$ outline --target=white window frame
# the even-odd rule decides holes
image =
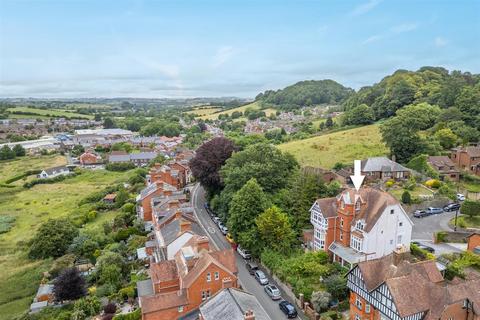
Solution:
[[[220,272],[216,271],[214,273],[214,278],[215,280],[219,280],[219,273]]]
[[[207,282],[211,282],[211,274],[209,271],[206,275],[206,280]]]
[[[356,296],[355,307],[356,305],[357,309],[362,310],[362,301],[358,298],[360,297]]]
[[[365,308],[365,313],[370,313],[370,309],[371,307],[369,303],[366,303]]]
[[[184,308],[183,306],[179,306],[178,308],[178,312],[181,313],[183,312]]]

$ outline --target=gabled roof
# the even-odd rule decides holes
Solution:
[[[336,217],[337,216],[337,212],[336,199],[334,196],[333,198],[329,198],[317,199],[316,202],[320,208],[321,211],[324,218]]]
[[[179,278],[177,266],[174,260],[166,260],[156,263],[152,263],[150,266],[149,273],[151,277],[153,283],[157,283],[174,280]]]
[[[58,167],[54,167],[43,170],[49,175],[50,175],[58,173],[65,171],[69,171],[69,169],[65,166],[56,166]]]
[[[183,290],[171,292],[158,294],[148,296],[140,297],[140,301],[142,312],[143,314],[147,313],[151,313],[156,311],[168,309],[188,305],[188,300],[187,293]]]
[[[448,167],[454,167],[455,165],[451,159],[449,157],[445,156],[429,156],[427,160],[429,163],[438,168],[439,167],[447,166]]]
[[[251,294],[235,288],[228,288],[220,291],[212,297],[200,305],[199,309],[201,314],[205,320],[215,320],[219,319],[238,320],[244,320],[245,311],[253,311],[256,320],[272,320],[260,304],[255,296]]]

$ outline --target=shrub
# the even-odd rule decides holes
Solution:
[[[55,279],[54,286],[55,299],[58,301],[73,300],[80,298],[86,294],[85,283],[83,276],[81,276],[77,269],[73,267],[65,270]]]
[[[53,257],[59,257],[65,254],[69,246],[78,234],[78,230],[70,221],[63,219],[50,219],[41,225],[31,242],[29,253],[29,257],[35,259]]]
[[[111,302],[106,305],[105,305],[103,309],[104,313],[109,314],[114,314],[116,312],[117,308],[115,303],[114,303]]]
[[[430,188],[433,188],[438,189],[442,185],[441,181],[440,181],[436,179],[430,179],[425,182],[425,185]]]
[[[403,193],[401,198],[402,202],[402,203],[406,204],[410,204],[412,201],[410,193],[408,190],[405,190]]]
[[[105,166],[105,169],[109,171],[121,172],[130,170],[135,168],[135,166],[133,163],[127,162],[123,162],[125,163],[110,163]]]
[[[130,313],[125,314],[121,314],[114,316],[113,320],[140,320],[141,318],[141,309],[138,309]]]
[[[392,187],[395,183],[395,181],[391,179],[389,179],[385,184],[386,187],[388,188]]]
[[[420,248],[416,245],[412,243],[410,246],[410,250],[412,254],[413,255],[421,259],[422,260],[435,260],[435,256],[429,252]]]
[[[131,286],[127,287],[120,289],[118,293],[120,297],[124,300],[126,300],[130,298],[134,298],[135,296],[135,288],[134,286]]]
[[[465,228],[467,227],[467,223],[465,221],[464,217],[458,217],[457,220],[457,226],[461,228]]]
[[[323,291],[316,291],[312,293],[311,301],[314,308],[316,312],[320,313],[328,308],[330,300],[331,300],[331,295],[329,292]]]
[[[11,216],[5,215],[0,215],[0,234],[8,232],[13,226],[16,219],[16,218]]]
[[[443,242],[445,242],[447,235],[448,235],[446,231],[440,231],[435,234],[436,238],[436,242],[438,243]]]

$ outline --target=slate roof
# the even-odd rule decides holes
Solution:
[[[184,219],[190,222],[191,230],[194,234],[201,235],[205,235],[203,228],[197,223],[196,219],[192,216],[191,217],[187,215],[182,215],[182,219],[176,219],[167,224],[161,228],[161,233],[164,239],[166,245],[168,245],[176,239],[180,235],[181,225],[181,220]]]
[[[244,313],[249,310],[253,311],[256,320],[272,320],[260,304],[255,296],[251,294],[235,288],[228,288],[220,291],[212,297],[200,305],[199,309],[201,314],[205,320],[215,320],[219,319],[238,320],[244,320]]]
[[[108,161],[111,162],[129,162],[130,160],[130,156],[127,154],[110,154],[108,157]]]
[[[151,279],[147,279],[147,280],[138,281],[137,284],[137,288],[138,296],[140,297],[153,295],[154,293],[153,288],[153,284]]]
[[[455,167],[455,165],[451,159],[449,157],[445,156],[429,156],[427,161],[436,168],[446,167],[448,168],[443,169],[441,170],[449,169],[448,167]]]
[[[404,172],[407,171],[411,171],[411,170],[391,160],[386,157],[372,157],[362,161],[362,172],[388,172],[392,171],[395,172],[400,171]]]
[[[56,166],[58,167],[54,167],[43,170],[49,175],[53,175],[61,172],[68,171],[70,170],[65,166]]]
[[[155,152],[142,152],[138,153],[134,153],[130,154],[130,159],[133,160],[153,160],[158,154]]]

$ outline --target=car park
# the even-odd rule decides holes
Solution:
[[[246,265],[247,271],[252,275],[254,275],[256,270],[258,270],[258,266],[257,264],[252,262],[248,262]]]
[[[281,299],[281,295],[280,291],[275,285],[269,284],[264,287],[264,290],[267,294],[272,300],[276,300]]]
[[[458,195],[457,193],[457,200],[460,201],[465,201],[465,195],[459,193]]]
[[[443,210],[446,212],[457,211],[460,209],[461,205],[458,203],[450,203],[443,207]]]
[[[280,302],[279,305],[280,310],[289,318],[296,318],[297,316],[297,312],[295,308],[292,304],[287,301],[283,300],[285,301]]]
[[[237,251],[242,258],[247,259],[247,260],[251,258],[251,253],[249,251],[242,248],[240,247],[242,246],[238,246],[237,249]]]
[[[444,211],[443,210],[442,208],[428,207],[426,210],[427,213],[430,214],[440,214]]]
[[[421,218],[431,215],[424,210],[417,210],[413,213],[413,217],[417,218]]]
[[[267,277],[264,272],[260,270],[256,270],[254,274],[255,277],[258,282],[262,285],[266,285],[270,282],[269,281]]]

